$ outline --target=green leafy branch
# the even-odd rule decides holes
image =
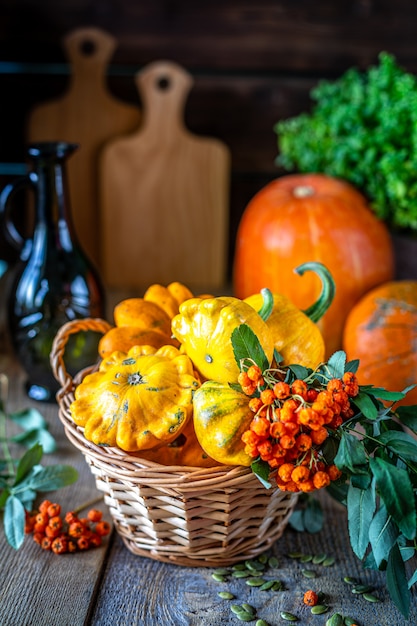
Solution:
[[[50,453],[56,450],[56,442],[49,432],[47,424],[43,417],[37,410],[32,408],[8,414],[6,412],[3,398],[6,394],[7,379],[4,375],[0,375],[0,381],[2,393],[0,397],[0,448],[2,453],[0,457],[0,510],[3,510],[3,523],[6,540],[14,549],[18,549],[23,543],[26,511],[31,510],[38,493],[53,491],[71,484],[77,480],[78,476],[77,471],[70,466],[58,464],[46,466],[40,465],[44,453]],[[18,434],[8,437],[7,428],[8,421],[13,422],[22,430]],[[12,450],[17,444],[18,448],[25,447],[26,451],[17,458],[12,456]]]
[[[368,385],[359,387],[359,394],[350,400],[355,411],[352,417],[331,433],[322,446],[322,454],[327,464],[335,464],[342,472],[341,478],[327,488],[329,493],[347,507],[348,528],[352,550],[367,568],[377,569],[385,572],[388,589],[394,603],[404,616],[408,617],[411,597],[410,588],[417,583],[417,568],[408,578],[405,564],[417,554],[417,406],[395,406],[395,403],[405,398],[408,388],[399,393]],[[341,379],[346,372],[357,372],[359,361],[348,361],[343,351],[337,351],[327,362],[312,370],[299,365],[291,365],[282,369],[287,383],[299,378],[313,386],[324,386],[333,378]],[[265,370],[265,356],[256,336],[248,326],[242,325],[232,333],[232,341],[236,361],[241,367],[246,362],[254,362]],[[304,506],[293,514],[290,524],[298,530],[320,531],[323,521],[323,514],[320,503],[310,494],[300,497]],[[270,487],[268,464],[257,458],[252,464],[252,470],[266,487]],[[279,354],[274,359],[279,363]]]

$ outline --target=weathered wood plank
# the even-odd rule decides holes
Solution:
[[[86,552],[60,556],[42,550],[30,537],[26,537],[23,546],[17,551],[7,545],[2,528],[0,534],[0,552],[1,556],[0,577],[0,626],[69,626],[82,626],[84,622],[94,595],[110,540],[106,539],[101,547]],[[80,476],[76,483],[57,492],[45,494],[48,499],[56,499],[66,511],[89,502],[101,494],[96,490],[93,478],[82,456],[68,441],[58,417],[58,410],[55,404],[41,404],[29,401],[22,392],[22,374],[13,362],[6,362],[3,354],[0,371],[7,372],[10,382],[10,398],[8,404],[8,411],[18,410],[31,406],[40,410],[50,426],[50,431],[57,440],[58,448],[56,454],[44,456],[42,464],[63,463],[76,467]],[[93,506],[102,509],[106,518],[107,508],[100,502]]]
[[[403,626],[417,623],[417,594],[413,594],[413,607],[408,622],[397,610],[389,598],[382,573],[363,569],[361,564],[354,556],[349,547],[345,510],[325,495],[322,499],[326,514],[325,528],[318,534],[300,534],[287,527],[283,536],[275,545],[272,553],[279,558],[279,568],[267,572],[264,578],[281,580],[285,587],[284,591],[261,591],[246,584],[244,579],[236,579],[229,575],[227,582],[219,583],[212,579],[213,569],[197,568],[187,568],[159,563],[153,560],[132,555],[124,546],[119,538],[114,543],[100,589],[100,593],[90,622],[92,626],[114,626],[114,615],[118,616],[117,625],[124,626],[138,624],[149,626],[192,626],[234,625],[240,623],[230,610],[231,601],[222,600],[217,595],[220,590],[230,590],[235,596],[234,603],[241,604],[246,601],[257,609],[258,618],[262,618],[272,625],[285,622],[280,618],[280,611],[289,611],[299,617],[299,624],[322,624],[334,612],[352,616],[360,625]],[[309,609],[303,603],[303,593],[310,588],[325,593],[330,609],[327,615],[313,618]],[[372,604],[360,596],[352,594],[351,589],[342,579],[347,575],[352,576],[364,583],[374,586],[376,595],[381,598],[382,603]],[[301,563],[287,556],[294,551],[312,555],[325,553],[337,559],[332,567]],[[303,569],[313,569],[318,577],[313,580],[306,579],[302,573]]]

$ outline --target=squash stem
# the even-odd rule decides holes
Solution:
[[[258,313],[264,322],[268,319],[272,312],[274,304],[274,301],[272,293],[268,288],[263,288],[260,292],[263,299],[263,303],[261,307],[258,312]]]
[[[332,303],[335,295],[335,282],[330,272],[325,265],[319,262],[307,262],[294,269],[296,273],[302,276],[307,271],[313,271],[321,278],[322,288],[320,295],[316,302],[302,312],[306,315],[315,323],[321,319],[327,311]]]

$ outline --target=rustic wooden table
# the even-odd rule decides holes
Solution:
[[[266,577],[282,580],[285,591],[263,591],[245,584],[245,580],[231,577],[225,582],[216,582],[212,577],[214,570],[207,568],[189,568],[162,563],[131,554],[115,533],[109,536],[101,547],[86,552],[60,556],[42,550],[28,537],[17,552],[8,545],[0,528],[0,626],[6,626],[230,626],[242,623],[230,610],[231,601],[219,598],[218,591],[227,590],[234,594],[236,604],[247,602],[257,608],[257,619],[263,619],[271,626],[289,623],[279,615],[283,610],[297,615],[299,624],[323,625],[332,613],[337,612],[354,617],[358,626],[400,626],[417,624],[417,595],[413,595],[410,619],[406,621],[390,601],[382,573],[364,569],[350,549],[345,510],[323,493],[321,498],[325,513],[325,526],[318,534],[299,533],[288,527],[271,552],[278,557],[279,567],[268,572]],[[0,371],[8,375],[10,382],[9,411],[35,406],[46,418],[58,443],[58,452],[45,457],[43,463],[68,463],[78,470],[79,478],[76,483],[50,496],[60,502],[67,511],[99,496],[92,476],[80,452],[69,443],[59,420],[57,405],[36,403],[27,399],[23,390],[23,375],[13,359],[0,351]],[[303,593],[310,588],[326,593],[330,609],[327,614],[314,616],[302,601]],[[351,587],[342,579],[347,575],[374,586],[376,595],[381,599],[381,603],[370,603],[361,596],[352,594]],[[336,557],[333,566],[305,564],[290,558],[288,554],[295,551],[315,555],[323,553]],[[315,571],[316,579],[307,579],[301,572],[306,567]],[[105,504],[100,502],[105,518],[109,519]]]

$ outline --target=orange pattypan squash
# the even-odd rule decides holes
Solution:
[[[172,346],[164,346],[158,350],[149,346],[135,346],[127,353],[115,352],[108,358],[102,361],[97,372],[87,375],[75,389],[75,398],[70,408],[72,418],[76,424],[84,428],[84,437],[98,445],[116,446],[125,451],[131,452],[151,448],[171,442],[179,435],[192,415],[192,394],[199,386],[199,382],[195,377],[190,359]]]
[[[134,326],[122,326],[120,327],[113,327],[100,338],[98,346],[98,351],[101,358],[106,358],[115,351],[128,352],[133,346],[140,345],[149,345],[155,348],[159,348],[165,345],[179,346],[178,342],[170,337],[156,330],[149,330]]]
[[[367,293],[350,312],[345,324],[343,346],[349,360],[359,359],[358,379],[361,386],[370,384],[376,387],[382,387],[391,391],[402,391],[408,386],[417,384],[417,281],[401,280],[384,283]],[[414,387],[399,404],[409,405],[417,404],[417,387]]]
[[[285,294],[301,311],[317,298],[321,284],[317,276],[311,274],[301,280],[293,275],[293,268],[310,261],[318,261],[327,267],[333,276],[336,286],[335,298],[328,311],[318,323],[325,341],[327,356],[341,348],[344,323],[348,312],[359,299],[373,287],[392,279],[394,265],[392,243],[387,227],[375,217],[363,196],[351,185],[341,180],[320,174],[286,175],[268,184],[255,195],[246,208],[238,228],[233,272],[234,292],[242,300],[266,287],[273,293]]]

